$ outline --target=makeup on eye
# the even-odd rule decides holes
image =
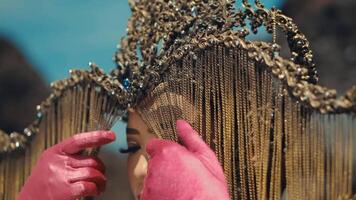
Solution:
[[[138,151],[141,147],[136,140],[137,139],[127,139],[128,147],[127,149],[121,148],[119,150],[120,153],[127,154],[134,153]],[[126,134],[128,138],[135,135],[140,135],[140,132],[136,129],[129,127],[127,127],[126,130]]]
[[[136,129],[128,127],[126,129],[126,134],[129,135],[140,135],[140,132]]]
[[[136,145],[132,146],[130,146],[126,149],[119,148],[121,149],[119,149],[120,153],[126,154],[131,153],[135,153],[142,148],[140,147],[142,146]]]

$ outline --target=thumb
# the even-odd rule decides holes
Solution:
[[[111,131],[92,131],[94,132],[89,132],[85,133],[77,134],[66,140],[60,143],[55,146],[57,148],[62,152],[68,154],[75,154],[87,148],[98,147],[102,145],[107,144],[114,141],[116,137],[114,133]]]
[[[199,135],[186,121],[182,120],[179,120],[175,123],[177,123],[177,132],[180,139],[184,146],[191,152],[196,154],[204,165],[217,179],[226,184],[226,182],[223,171],[219,162],[215,154],[211,148],[202,140]]]
[[[177,120],[176,125],[178,135],[182,143],[189,151],[194,152],[202,152],[211,151],[210,147],[206,144],[195,130],[191,127],[189,123],[184,120]]]

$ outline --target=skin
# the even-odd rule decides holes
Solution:
[[[128,175],[131,190],[136,200],[140,200],[140,194],[142,190],[143,186],[144,179],[147,173],[148,157],[146,150],[146,145],[150,139],[157,138],[157,137],[148,127],[142,119],[138,113],[131,109],[130,108],[127,126],[127,136],[128,152],[128,157],[127,161]]]
[[[127,165],[128,171],[128,176],[131,190],[136,200],[140,200],[140,194],[142,190],[143,186],[144,179],[147,173],[148,159],[148,155],[146,151],[146,145],[150,139],[158,138],[156,134],[151,130],[149,128],[138,113],[133,109],[129,109],[128,113],[127,132],[126,130],[128,149],[137,147],[139,149],[136,151],[127,151],[128,155]],[[183,98],[183,96],[172,93],[171,94],[172,98],[176,98],[184,102],[185,107],[184,108],[188,110],[192,110],[193,106]],[[159,102],[161,107],[165,107],[164,102]],[[168,106],[172,105],[165,105]]]

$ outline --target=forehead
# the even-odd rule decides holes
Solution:
[[[138,113],[138,112],[130,110],[128,114],[128,121],[126,130],[127,140],[130,141],[132,140],[144,146],[149,140],[153,138],[157,138],[156,134],[150,129],[149,128]]]
[[[148,127],[139,114],[135,110],[131,109],[129,109],[128,114],[127,129],[127,133],[136,133],[143,134],[148,132]]]
[[[130,109],[129,108],[128,115],[128,122],[127,120],[128,126],[131,126],[137,124],[145,124],[143,120],[138,113],[139,112],[134,111],[136,110]]]

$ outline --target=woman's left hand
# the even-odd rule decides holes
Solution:
[[[182,120],[177,120],[177,133],[183,145],[178,144],[174,142],[166,140],[154,139],[149,142],[146,149],[150,157],[147,175],[145,178],[143,190],[141,194],[141,199],[146,200],[185,200],[189,199],[202,200],[229,200],[228,188],[222,168],[215,154],[203,140],[199,136],[188,123]]]

